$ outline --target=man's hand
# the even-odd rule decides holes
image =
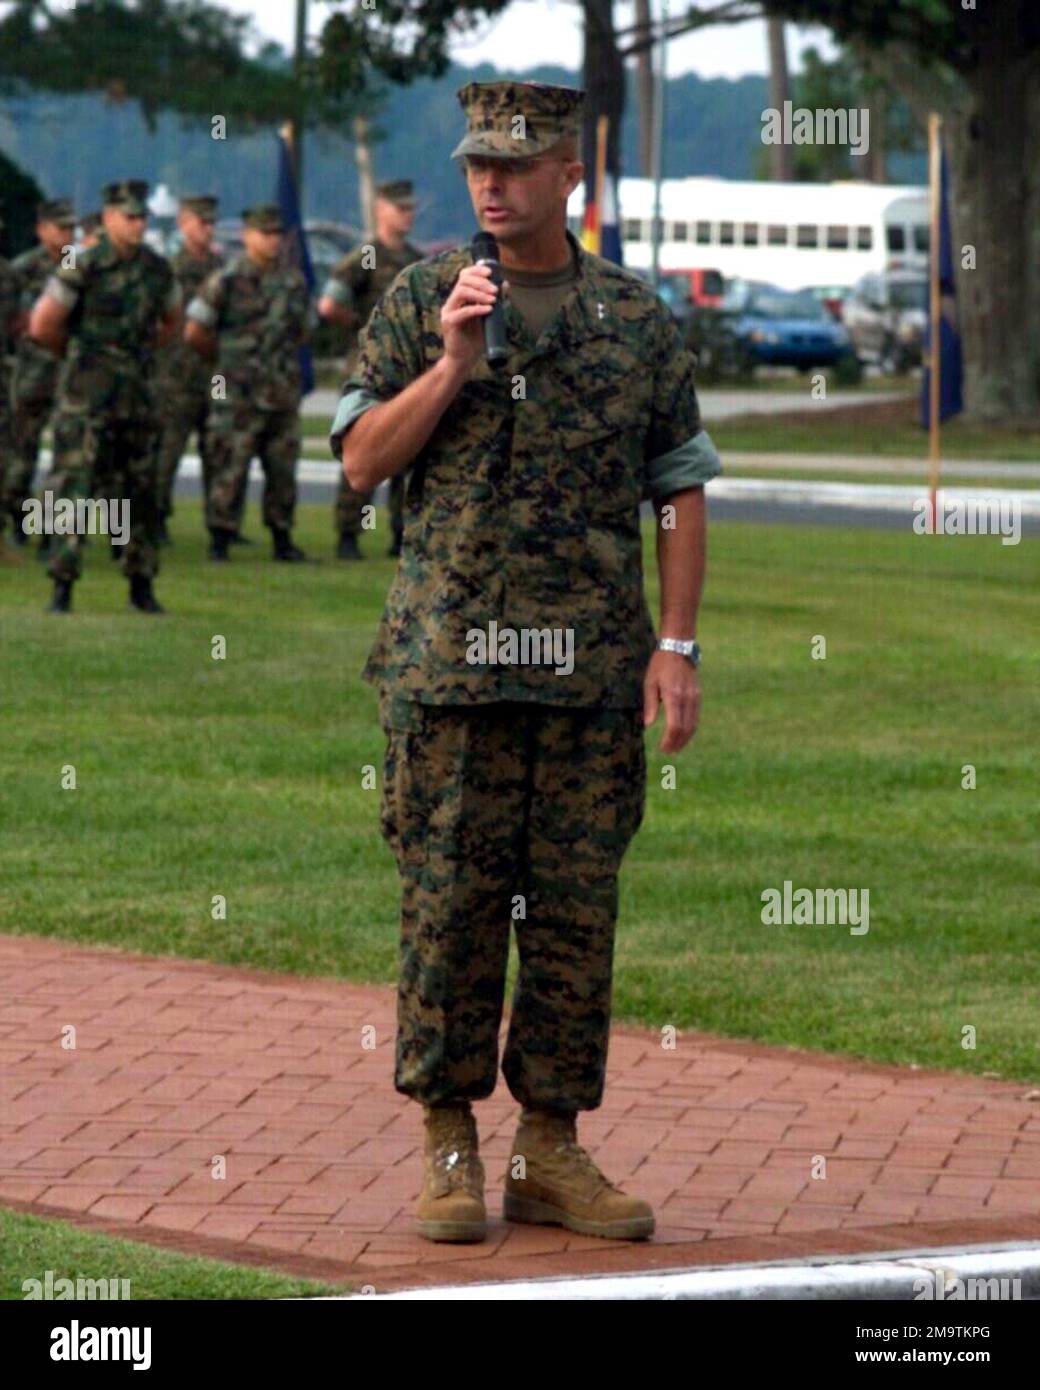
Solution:
[[[662,701],[665,709],[665,729],[659,746],[662,753],[678,752],[688,743],[696,731],[699,719],[701,693],[698,672],[686,657],[674,652],[656,651],[649,662],[644,680],[644,726],[649,727],[656,721]]]
[[[480,320],[490,312],[500,289],[491,280],[491,268],[486,265],[474,265],[463,268],[441,311],[441,324],[446,358],[468,375],[484,351],[484,336]]]

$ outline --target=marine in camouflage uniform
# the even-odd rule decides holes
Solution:
[[[394,1087],[427,1106],[427,1181],[420,1203],[420,1232],[432,1239],[480,1239],[483,1169],[471,1167],[476,1139],[467,1104],[494,1091],[511,918],[521,963],[501,1071],[523,1110],[514,1153],[525,1154],[528,1187],[507,1179],[506,1215],[518,1220],[553,1220],[596,1235],[646,1236],[654,1225],[649,1207],[612,1187],[575,1143],[574,1113],[600,1106],[605,1082],[619,866],[645,809],[644,682],[660,660],[643,590],[640,504],[697,489],[720,471],[718,456],[700,421],[692,364],[666,308],[644,281],[582,249],[568,232],[570,287],[561,289],[559,272],[533,277],[530,291],[513,290],[504,307],[509,359],[498,371],[481,357],[409,466],[403,554],[363,678],[378,687],[386,747],[380,826],[395,855],[402,883],[401,951]],[[346,383],[329,441],[337,459],[353,422],[427,373],[445,355],[440,313],[471,253],[460,247],[399,274],[361,335],[358,369]],[[454,154],[492,159],[534,158],[577,135],[581,92],[535,84],[470,84],[460,92],[470,130]],[[481,661],[482,634],[537,634],[528,660]],[[527,116],[527,145],[520,157],[510,135],[517,111]],[[573,637],[573,669],[546,650],[549,637],[564,645]],[[465,1192],[453,1187],[452,1164],[467,1173]],[[547,291],[552,295],[548,321],[537,310]]]
[[[261,240],[255,259],[248,251],[208,278],[187,308],[186,337],[199,352],[216,342],[216,374],[223,379],[225,395],[214,400],[211,415],[211,484],[207,493],[206,520],[212,537],[211,558],[226,561],[228,545],[237,529],[236,501],[254,455],[259,456],[265,475],[263,518],[272,533],[276,560],[303,560],[303,552],[293,545],[290,534],[296,499],[295,475],[300,445],[299,409],[303,384],[297,349],[308,339],[312,321],[307,283],[301,271],[277,257],[281,242]],[[246,210],[242,217],[246,228],[268,239],[282,236],[283,226],[278,206],[266,205]],[[273,248],[273,257],[263,261],[264,247]]]
[[[422,252],[406,240],[397,247],[377,238],[373,242],[357,247],[336,266],[322,290],[321,303],[330,302],[350,314],[350,341],[345,367],[346,377],[352,375],[357,359],[357,338],[377,302],[399,273],[422,258]],[[362,527],[362,509],[371,503],[373,493],[361,493],[353,489],[341,472],[334,512],[334,522],[340,541],[340,558],[353,558],[358,555],[356,539]],[[393,539],[390,554],[399,554],[402,528],[403,475],[396,475],[390,482],[389,512]],[[377,198],[399,209],[414,210],[413,184],[408,180],[397,180],[377,186]]]
[[[147,183],[127,180],[105,186],[104,212],[114,216],[95,246],[78,251],[72,264],[60,267],[47,283],[33,315],[34,334],[41,315],[69,334],[55,422],[55,438],[68,478],[67,495],[74,501],[97,492],[129,502],[129,538],[122,557],[123,574],[130,580],[131,602],[144,612],[162,612],[151,590],[159,566],[156,540],[155,469],[158,424],[152,387],[155,349],[161,331],[171,332],[179,320],[179,292],[168,262],[141,241],[147,214]],[[71,583],[81,575],[81,536],[62,536],[48,568],[56,583],[52,611],[68,612]]]
[[[157,500],[161,538],[166,539],[166,521],[174,512],[173,497],[176,472],[190,435],[195,431],[198,442],[204,496],[208,494],[211,470],[209,431],[212,386],[211,369],[198,353],[179,337],[159,351],[156,392],[161,424],[157,468]],[[170,263],[180,288],[183,303],[187,305],[195,298],[205,281],[221,267],[222,257],[211,248],[198,255],[186,245],[171,258]],[[187,217],[196,218],[212,227],[219,202],[215,197],[195,195],[180,198],[181,221]]]
[[[54,409],[61,361],[21,332],[16,347],[11,388],[13,455],[8,472],[2,506],[12,517],[18,535],[22,537],[23,502],[31,496],[42,434]],[[50,278],[61,265],[62,246],[72,244],[75,221],[74,210],[67,198],[44,201],[37,209],[37,233],[40,243],[16,258],[11,265],[20,283],[20,307],[24,328],[29,313]],[[52,472],[57,472],[58,463],[55,450],[52,454]]]

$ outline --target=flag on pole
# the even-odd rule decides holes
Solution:
[[[300,212],[292,147],[291,126],[286,126],[280,131],[278,137],[279,150],[276,199],[280,210],[285,231],[283,253],[303,274],[310,293],[314,292],[315,278]],[[304,395],[315,389],[315,381],[311,351],[307,344],[298,349]]]
[[[948,205],[948,167],[945,152],[941,152],[939,163],[939,230],[938,247],[932,246],[930,255],[938,255],[938,273],[940,302],[939,319],[939,420],[943,421],[962,411],[962,352],[956,314],[954,264]],[[929,363],[932,334],[935,330],[930,311],[924,347],[924,365],[921,399],[921,416],[923,428],[929,428],[929,406],[931,375]]]
[[[624,265],[623,258],[616,191],[616,181],[613,174],[606,173],[600,211],[601,220],[600,231],[600,255],[619,265]]]

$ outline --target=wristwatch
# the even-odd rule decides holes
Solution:
[[[701,647],[695,639],[685,640],[670,638],[660,638],[657,643],[657,650],[674,652],[686,657],[695,668],[700,664],[701,656]]]

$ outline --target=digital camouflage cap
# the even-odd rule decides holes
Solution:
[[[147,181],[133,179],[114,182],[106,185],[101,193],[104,206],[118,208],[122,211],[131,215],[143,215],[148,213],[147,202],[149,187]]]
[[[467,132],[452,154],[454,160],[470,155],[516,159],[538,157],[567,136],[576,136],[580,133],[585,94],[581,89],[539,83],[502,81],[489,83],[468,83],[456,95],[467,117]]]

